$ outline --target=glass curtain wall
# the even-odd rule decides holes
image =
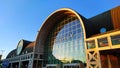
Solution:
[[[81,26],[80,21],[75,17],[68,17],[66,18],[62,21],[57,23],[53,29],[54,30],[50,31],[49,36],[48,36],[46,41],[44,54],[46,55],[44,55],[45,63],[44,62],[45,66],[47,64],[57,64],[72,63],[81,63],[79,62],[85,63],[86,59],[85,58],[85,54],[84,41],[84,37],[83,30]]]

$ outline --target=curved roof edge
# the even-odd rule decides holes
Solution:
[[[17,55],[17,48],[13,50],[10,52],[9,53],[6,57],[6,58],[10,58],[24,54],[26,54],[26,51],[28,53],[33,52],[33,49],[35,45],[35,41],[31,42],[32,41],[23,40],[22,38],[23,44],[22,50],[19,55],[18,53]],[[21,40],[17,43],[19,44]],[[18,48],[18,45],[17,46]]]
[[[67,8],[63,8],[58,10],[57,10],[49,15],[46,20],[45,20],[40,28],[40,29],[36,38],[36,42],[35,45],[37,46],[38,44],[39,43],[39,45],[44,45],[44,43],[46,39],[46,37],[51,29],[54,25],[55,23],[56,25],[57,21],[59,21],[63,19],[67,16],[73,15],[77,17],[80,21],[81,27],[82,25],[84,36],[84,40],[86,37],[85,27],[82,19],[83,19],[82,16],[75,11],[71,9]],[[38,42],[39,40],[40,42]],[[37,48],[39,47],[37,47],[35,47]],[[39,49],[37,49],[35,49],[37,50]]]
[[[41,26],[39,30],[39,32],[36,38],[37,41],[38,36],[44,26],[44,27],[47,21],[54,16],[54,15],[57,16],[57,15],[59,12],[65,12],[66,11],[72,12],[70,14],[73,14],[77,16],[81,23],[80,23],[81,24],[84,31],[84,34],[87,34],[85,33],[85,26],[84,27],[83,20],[81,19],[86,18],[84,17],[75,11],[69,8],[62,8],[55,11],[48,16]],[[58,17],[55,17],[55,19]],[[61,15],[58,16],[60,17]],[[68,13],[69,14],[69,13]],[[86,35],[85,36],[86,36]]]
[[[11,56],[16,56],[16,49],[14,49],[10,52],[9,53],[6,57],[7,58],[11,58]]]

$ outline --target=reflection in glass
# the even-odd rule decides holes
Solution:
[[[84,63],[85,63],[86,59],[85,58],[84,40],[84,36],[82,27],[81,26],[80,21],[78,19],[71,21],[67,21],[67,23],[64,22],[66,21],[61,22],[55,26],[57,27],[53,29],[49,35],[47,41],[46,39],[46,44],[44,50],[45,48],[45,60],[49,61],[45,64],[57,64],[68,63],[72,63],[73,61],[80,61]],[[62,25],[60,24],[64,23],[66,24]],[[61,28],[59,29],[56,28]],[[56,36],[55,34],[56,32]],[[77,62],[73,62],[75,63]]]
[[[115,35],[117,36],[111,36],[112,45],[116,45],[120,44],[120,35]]]
[[[87,41],[87,47],[88,49],[95,48],[95,41],[93,40],[91,41]]]
[[[100,38],[102,39],[98,39],[98,43],[99,47],[101,47],[108,46],[108,42],[107,38]]]

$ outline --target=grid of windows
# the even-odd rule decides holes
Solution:
[[[80,21],[75,17],[69,17],[65,19],[56,25],[50,33],[47,39],[45,47],[45,56],[46,64],[51,64],[66,63],[72,63],[81,62],[85,62],[86,58],[85,60],[85,56],[84,41],[83,30],[81,26]]]

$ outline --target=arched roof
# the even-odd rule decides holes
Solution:
[[[83,19],[86,19],[73,10],[68,8],[64,8],[60,9],[54,12],[49,16],[48,17],[43,24],[40,29],[36,39],[36,43],[35,46],[36,44],[36,49],[34,50],[37,50],[39,52],[43,52],[43,50],[42,49],[40,50],[38,49],[43,47],[43,46],[45,43],[45,41],[49,33],[53,28],[54,26],[65,18],[69,16],[76,16],[80,21],[80,23],[83,29],[84,37],[85,39],[86,37],[86,35],[85,28],[83,23]],[[37,47],[38,45],[39,47]]]
[[[8,54],[6,58],[11,58],[12,56],[16,56],[16,49],[13,50]]]
[[[21,39],[24,41],[23,42],[23,47],[21,52],[18,56],[17,52],[17,48],[13,50],[8,54],[6,58],[11,58],[12,57],[19,56],[19,55],[28,53],[33,52],[33,49],[35,45],[35,43],[34,45],[35,41],[33,42]],[[21,40],[18,42],[20,43]]]
[[[30,43],[23,49],[22,54],[26,53],[27,52],[28,53],[33,52],[33,49],[35,45],[34,43],[36,42],[32,42]]]

